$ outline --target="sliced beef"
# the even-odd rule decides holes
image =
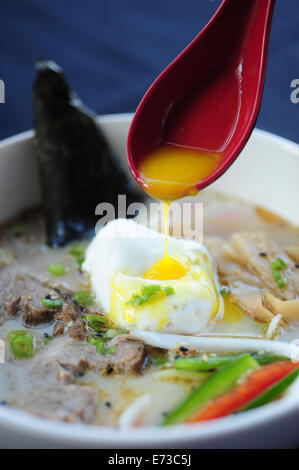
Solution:
[[[80,318],[79,318],[72,322],[72,323],[69,328],[69,335],[73,338],[77,340],[83,340],[85,336],[85,328],[83,320]]]
[[[45,389],[42,394],[40,391],[34,390],[30,395],[25,408],[32,413],[53,420],[60,420],[70,422],[77,422],[92,423],[95,412],[96,401],[94,393],[87,387],[83,387],[78,385],[62,385],[54,388]]]
[[[103,373],[139,371],[144,359],[144,343],[127,335],[121,335],[107,343],[107,347],[115,346],[116,350],[115,354],[100,355],[92,345],[72,339],[68,336],[61,336],[54,339],[23,366],[21,371],[11,374],[19,398],[23,393],[22,405],[25,409],[37,415],[46,417],[55,420],[92,422],[95,415],[97,400],[96,394],[89,388],[74,384],[77,377],[88,369],[92,369]]]
[[[95,347],[84,342],[78,342],[68,337],[58,337],[54,339],[42,350],[38,353],[32,361],[32,372],[38,375],[40,370],[52,368],[52,364],[58,364],[64,371],[68,371],[75,377],[78,373],[82,373],[89,369],[93,369],[102,372],[113,371],[117,373],[125,373],[131,371],[137,372],[141,369],[143,362],[145,353],[144,344],[128,335],[121,335],[116,337],[107,343],[107,349],[115,345],[116,351],[114,354],[104,354],[102,355],[97,352]],[[59,368],[53,369],[58,377],[63,371]]]
[[[53,336],[59,336],[64,334],[65,332],[65,326],[64,322],[61,321],[57,321],[59,322],[56,322],[53,328]]]
[[[41,301],[44,297],[51,295],[57,298],[57,293],[52,289],[44,286],[35,278],[27,273],[19,273],[10,268],[2,268],[0,271],[0,283],[1,287],[0,294],[0,314],[7,316],[14,316],[21,315],[25,324],[33,326],[43,323],[48,323],[52,321],[54,316],[55,310],[44,307]]]
[[[0,317],[5,316],[21,316],[25,325],[34,326],[51,322],[55,319],[59,321],[59,328],[55,326],[54,334],[62,334],[67,325],[71,336],[78,339],[83,339],[84,335],[84,327],[83,323],[80,319],[81,313],[81,309],[72,299],[73,292],[66,289],[53,288],[48,285],[43,285],[39,280],[27,273],[23,272],[17,272],[15,267],[8,267],[4,268],[0,268],[0,283],[1,287],[0,294]],[[46,297],[51,298],[60,298],[64,301],[62,307],[59,311],[43,306],[41,300]]]
[[[55,318],[58,320],[63,322],[67,324],[79,318],[81,314],[81,310],[79,306],[72,300],[73,292],[65,289],[56,289],[56,292],[63,301],[62,310],[57,313],[56,311]]]
[[[135,339],[129,335],[121,335],[116,337],[108,343],[107,347],[116,346],[116,353],[110,357],[109,361],[114,370],[118,372],[126,372],[131,371],[139,372],[143,364],[145,356],[145,350],[144,343]]]
[[[53,336],[58,336],[67,333],[73,338],[78,340],[82,340],[85,335],[85,328],[84,323],[82,319],[80,307],[72,300],[73,292],[66,290],[56,289],[59,296],[63,301],[62,310],[55,314],[55,319],[59,321],[54,325],[53,332]]]

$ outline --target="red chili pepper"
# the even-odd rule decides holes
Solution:
[[[287,361],[282,361],[263,366],[257,370],[250,373],[245,380],[232,391],[211,401],[193,415],[187,422],[196,422],[214,419],[226,416],[239,410],[256,397],[270,387],[285,377],[290,373],[299,367],[299,363],[294,363]]]

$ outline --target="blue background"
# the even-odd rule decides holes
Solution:
[[[56,61],[64,68],[67,79],[86,104],[100,114],[134,111],[143,94],[156,76],[191,40],[208,20],[220,2],[216,0],[148,0],[72,0],[1,0],[0,55],[0,78],[4,80],[6,87],[6,104],[0,104],[0,139],[32,127],[31,89],[34,76],[34,62],[37,57],[50,58]],[[292,104],[290,100],[290,82],[295,78],[299,78],[299,39],[299,0],[277,0],[272,29],[267,74],[261,110],[257,126],[299,142],[299,104]]]

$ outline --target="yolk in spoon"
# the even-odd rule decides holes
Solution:
[[[220,153],[196,150],[179,147],[168,144],[159,147],[143,159],[138,169],[142,182],[143,188],[152,196],[161,200],[174,200],[189,195],[193,195],[197,193],[196,184],[211,174],[217,167],[220,161],[221,155]]]

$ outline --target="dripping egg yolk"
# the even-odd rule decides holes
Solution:
[[[168,249],[168,230],[169,208],[169,203],[164,201],[163,204],[163,211],[164,233],[164,257],[155,262],[151,267],[147,269],[143,275],[143,279],[160,280],[162,281],[167,280],[174,280],[179,279],[186,275],[186,270],[183,264],[179,260],[174,257],[169,256]]]

